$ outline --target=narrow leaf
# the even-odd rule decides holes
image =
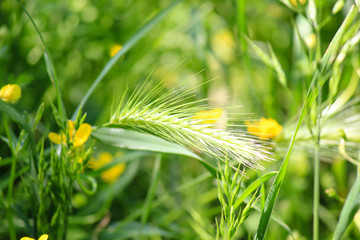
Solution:
[[[271,178],[277,174],[277,172],[270,172],[262,176],[250,184],[242,193],[237,200],[234,205],[234,208],[237,209],[243,201],[263,183],[267,181]]]
[[[285,87],[287,87],[287,82],[284,70],[283,69],[274,52],[270,44],[269,46],[270,51],[272,62],[273,62],[273,66],[278,76],[278,79],[281,84]]]
[[[136,150],[140,150],[156,152],[177,154],[191,157],[200,160],[200,157],[181,146],[164,140],[161,138],[152,135],[131,130],[124,129],[118,128],[100,128],[94,131],[91,135],[99,140],[110,145],[121,148],[126,148]]]
[[[254,42],[244,35],[244,37],[247,41],[248,43],[253,49],[260,58],[262,62],[268,66],[273,68],[274,67],[273,63],[271,59],[261,48],[257,46]]]
[[[54,85],[56,90],[58,107],[60,116],[62,119],[66,118],[65,110],[64,105],[62,101],[61,93],[59,85],[59,82],[56,73],[53,61],[46,43],[41,33],[32,17],[20,0],[17,0],[20,5],[23,9],[26,14],[29,18],[35,29],[45,49],[45,53],[44,56],[46,66],[49,77],[51,81]]]
[[[344,205],[341,212],[338,224],[336,226],[334,235],[332,239],[337,240],[341,239],[347,228],[352,221],[356,213],[360,207],[360,177],[358,176],[347,197]]]
[[[11,104],[4,102],[1,99],[0,101],[0,111],[4,112],[6,114],[11,118],[18,123],[28,132],[30,139],[33,144],[35,144],[35,142],[33,132],[31,127],[27,121],[24,118]]]
[[[100,128],[92,132],[92,136],[105,143],[115,147],[131,149],[164,153],[168,153],[180,155],[184,155],[196,159],[203,165],[216,177],[217,168],[213,166],[205,161],[197,155],[183,147],[177,144],[169,142],[159,137],[152,135],[131,130],[124,129],[120,128]]]
[[[141,219],[142,228],[146,223],[147,221],[151,210],[151,206],[154,199],[155,193],[160,177],[161,159],[161,155],[159,154],[157,154],[155,159],[151,181],[147,194],[145,202],[143,207],[143,211]]]

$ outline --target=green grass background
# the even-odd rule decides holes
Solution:
[[[96,89],[83,110],[87,115],[87,122],[94,125],[108,121],[111,107],[128,86],[130,93],[150,75],[157,82],[168,76],[164,83],[167,89],[183,83],[186,90],[197,86],[195,99],[210,98],[209,102],[212,107],[243,106],[231,109],[228,113],[245,113],[234,115],[234,121],[241,123],[245,120],[266,117],[274,118],[283,126],[285,131],[291,132],[290,126],[296,119],[313,74],[295,36],[292,21],[296,21],[302,34],[312,31],[304,17],[277,1],[243,1],[244,9],[237,9],[237,1],[195,1],[182,2],[125,54],[115,65]],[[114,44],[125,44],[142,25],[171,3],[167,0],[131,1],[114,1],[69,0],[63,1],[29,0],[24,3],[43,35],[55,64],[67,114],[71,116],[96,77],[110,58],[109,51]],[[44,49],[32,25],[18,3],[12,0],[1,0],[0,5],[0,85],[11,83],[19,84],[23,91],[22,98],[15,106],[20,111],[26,111],[33,117],[40,103],[45,102],[45,113],[36,135],[38,138],[56,129],[50,104],[56,102],[55,89],[49,80],[43,58]],[[173,194],[174,190],[206,172],[205,168],[195,160],[166,154],[161,167],[160,179],[154,199],[170,194],[167,200],[151,211],[148,222],[157,232],[148,238],[199,239],[203,230],[214,236],[216,228],[214,218],[220,214],[220,206],[217,199],[217,187],[212,177],[179,193]],[[87,196],[80,192],[76,194],[74,215],[79,217],[96,212],[103,206],[103,215],[96,221],[75,221],[69,226],[68,239],[87,239],[94,234],[104,239],[130,234],[132,228],[136,229],[138,222],[133,222],[124,229],[124,220],[143,206],[149,185],[154,161],[152,157],[142,158],[139,166],[133,166],[134,174],[123,188],[119,187],[112,198],[106,197],[111,186],[100,183],[99,195]],[[302,239],[312,239],[313,164],[311,140],[307,140],[305,148],[295,148],[291,156],[287,173],[274,210],[279,217]],[[320,171],[320,239],[329,239],[335,227],[343,202],[324,194],[326,189],[334,188],[341,198],[345,198],[356,176],[356,169],[338,154],[323,158]],[[246,35],[264,49],[270,44],[285,72],[288,89],[281,84],[275,71],[264,64],[241,35]],[[323,53],[345,17],[347,6],[333,17],[321,30],[321,52]],[[240,234],[244,240],[256,233],[260,214],[255,211],[241,228]],[[288,233],[275,222],[270,222],[266,239],[287,239]],[[283,155],[280,150],[287,147],[287,139],[275,146],[277,162],[265,163],[266,172],[279,169]],[[335,1],[317,1],[321,20],[329,15]],[[346,87],[350,80],[351,62],[345,62],[345,73],[340,85],[340,91]],[[356,239],[360,237],[357,224],[353,223],[345,239]],[[26,204],[19,185],[14,193],[19,205]],[[10,154],[9,149],[1,143],[0,154],[5,160]],[[250,170],[244,184],[249,184],[258,176]],[[111,218],[108,227],[102,228],[98,222],[105,217]],[[5,180],[8,166],[0,165],[0,177]],[[0,227],[0,239],[7,239],[6,227]],[[322,93],[325,99],[329,89],[325,85]],[[0,219],[4,219],[5,211],[0,208]],[[26,229],[19,219],[18,228]],[[18,126],[13,124],[14,131],[19,132]],[[125,181],[122,176],[118,183]],[[1,184],[1,192],[6,187]]]

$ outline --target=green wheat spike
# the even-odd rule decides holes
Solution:
[[[152,87],[151,81],[147,81],[134,91],[128,100],[122,98],[119,105],[115,107],[109,124],[120,127],[131,128],[136,130],[153,134],[175,143],[179,144],[187,148],[203,152],[213,158],[218,159],[225,159],[228,155],[232,165],[242,164],[253,169],[262,169],[261,162],[272,160],[269,147],[262,142],[249,136],[243,131],[234,131],[215,128],[213,124],[203,124],[201,120],[192,118],[199,110],[210,109],[206,103],[206,99],[194,101],[191,100],[194,94],[192,90],[183,92],[179,87],[175,87],[164,94],[160,95],[163,89],[162,85],[158,84],[154,87]]]

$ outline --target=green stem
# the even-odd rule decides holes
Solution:
[[[160,171],[162,159],[161,158],[161,154],[157,154],[155,160],[152,176],[150,186],[146,198],[141,219],[141,231],[139,231],[139,237],[141,240],[142,236],[142,232],[143,228],[147,221],[151,210],[151,205],[152,205],[155,194],[160,176]]]
[[[313,240],[318,240],[319,238],[319,214],[320,188],[319,180],[320,164],[319,154],[320,152],[319,137],[315,146],[314,171],[314,189],[313,208]]]
[[[13,219],[12,209],[13,195],[13,188],[16,176],[16,162],[17,158],[15,150],[12,141],[6,116],[4,113],[4,126],[8,139],[9,143],[9,147],[11,151],[13,157],[12,158],[10,174],[10,178],[8,183],[7,204],[7,218],[10,237],[11,240],[16,240],[16,233],[14,224]]]
[[[50,79],[54,85],[55,87],[57,100],[58,108],[59,113],[62,120],[63,120],[66,114],[65,115],[65,110],[64,105],[62,101],[62,96],[57,75],[56,73],[54,64],[46,43],[41,33],[32,17],[23,4],[20,0],[17,0],[27,16],[28,16],[36,31],[45,49],[45,55],[44,53],[45,62]]]
[[[9,184],[8,188],[7,203],[7,216],[9,231],[11,240],[16,240],[16,234],[15,227],[13,222],[12,207],[11,209],[13,198],[13,187],[15,179],[16,167],[16,158],[15,156],[12,160],[11,171]]]
[[[259,114],[264,115],[264,108],[259,99],[260,99],[255,89],[256,89],[252,80],[253,74],[253,68],[248,51],[248,44],[245,38],[247,34],[246,29],[246,0],[237,0],[236,4],[237,10],[237,18],[238,36],[240,44],[241,51],[243,59],[244,59],[245,67],[244,72],[245,70],[246,75],[245,79],[248,86],[249,91],[249,95],[253,101],[252,101],[254,105],[254,109],[258,109],[259,113]]]
[[[320,87],[317,101],[318,99],[317,108],[317,114],[318,112],[316,123],[315,142],[314,163],[314,186],[313,207],[313,240],[319,240],[319,216],[320,194],[320,150],[321,120],[322,114],[321,116],[322,111],[321,107],[322,97],[322,92]]]

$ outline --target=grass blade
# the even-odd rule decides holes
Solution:
[[[131,130],[116,128],[100,128],[92,133],[92,136],[105,143],[116,147],[147,151],[167,153],[177,154],[184,155],[200,160],[200,157],[179,145],[166,141],[161,138],[148,134],[138,132]]]
[[[315,73],[313,77],[307,93],[306,98],[300,113],[296,126],[295,130],[290,142],[289,147],[283,162],[266,199],[265,205],[260,218],[259,224],[255,238],[256,240],[260,240],[264,239],[272,212],[276,200],[286,173],[287,166],[297,133],[305,116],[307,112],[307,106],[311,105],[315,99],[319,91],[312,91],[318,79],[322,79],[322,76],[327,69],[331,66],[331,64],[335,58],[339,48],[342,37],[348,27],[349,27],[356,16],[356,11],[353,5],[343,23],[335,35],[323,57],[321,60],[321,65]]]
[[[234,205],[234,208],[237,209],[244,200],[263,183],[270,179],[272,177],[278,173],[276,172],[270,172],[259,178],[249,185],[242,193],[236,201]]]
[[[54,85],[56,90],[57,98],[58,109],[61,119],[65,120],[66,116],[66,115],[61,93],[58,80],[55,69],[54,64],[49,51],[46,43],[43,38],[41,33],[32,17],[20,0],[17,0],[26,14],[29,18],[35,29],[45,49],[45,52],[44,57],[47,70],[49,76],[51,81]]]
[[[349,193],[349,194],[346,199],[345,203],[342,209],[338,223],[335,229],[334,235],[332,239],[335,240],[339,240],[345,232],[347,228],[352,221],[356,213],[360,207],[360,178],[358,175],[357,178]]]
[[[146,198],[145,203],[143,207],[143,211],[141,219],[141,229],[144,227],[148,219],[151,210],[151,206],[154,198],[156,189],[160,178],[161,158],[161,154],[157,154],[155,158],[154,166],[150,184]],[[141,230],[139,234],[141,238],[141,235],[142,231]]]
[[[176,0],[171,4],[167,8],[160,12],[141,28],[137,31],[131,39],[123,45],[122,49],[112,58],[108,62],[102,70],[89,89],[83,98],[72,116],[72,120],[75,120],[78,115],[90,96],[99,84],[119,59],[137,43],[147,33],[169,14],[172,9],[183,0]]]
[[[18,123],[28,132],[30,140],[33,145],[35,145],[35,141],[32,129],[28,122],[24,119],[24,118],[11,104],[4,102],[0,100],[0,111],[4,112],[6,114],[11,118]]]
[[[92,132],[92,136],[96,138],[102,142],[109,145],[120,148],[126,148],[136,150],[150,151],[155,152],[175,154],[182,155],[197,159],[200,163],[206,167],[215,177],[218,169],[205,161],[197,155],[183,147],[177,144],[169,142],[159,137],[144,133],[136,132],[136,131],[118,128],[101,128]]]

